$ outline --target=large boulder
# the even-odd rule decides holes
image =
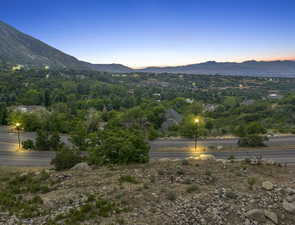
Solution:
[[[273,223],[278,224],[278,218],[277,214],[268,210],[264,210],[264,213],[265,217],[272,221]]]
[[[277,214],[268,210],[258,209],[251,209],[253,210],[249,210],[246,214],[246,217],[252,220],[254,220],[260,223],[264,223],[266,220],[267,219],[271,221],[275,224],[278,224],[278,218]]]
[[[254,220],[258,222],[264,222],[265,220],[264,210],[260,209],[251,209],[253,210],[249,210],[246,214],[246,217],[250,219]]]
[[[91,169],[91,168],[87,163],[83,162],[76,164],[75,166],[71,168],[71,170],[75,170],[90,171]]]

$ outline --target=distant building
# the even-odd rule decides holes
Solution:
[[[281,99],[282,97],[282,95],[276,93],[272,93],[268,95],[268,98],[271,99]]]
[[[205,104],[204,107],[204,111],[207,112],[211,112],[216,111],[214,110],[218,107],[217,106],[216,104]]]
[[[129,89],[128,92],[128,94],[133,95],[134,95],[134,89]]]
[[[10,109],[15,112],[18,111],[18,112],[27,113],[37,112],[46,111],[46,108],[44,106],[34,105],[27,106],[25,105],[21,105],[17,106],[12,106]]]
[[[192,104],[194,100],[192,99],[186,98],[185,101],[187,103]]]
[[[173,109],[169,109],[165,111],[164,119],[165,117],[165,119],[161,126],[161,130],[165,132],[169,130],[169,128],[170,128],[176,125],[180,125],[179,124],[182,120],[182,115],[177,112]]]
[[[12,71],[17,71],[22,69],[25,67],[22,65],[17,65],[12,67]]]
[[[247,99],[249,100],[245,100],[241,102],[241,105],[250,105],[255,103],[255,100],[251,99]]]

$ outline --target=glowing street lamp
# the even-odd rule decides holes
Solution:
[[[198,129],[198,125],[200,121],[199,118],[195,118],[194,121],[195,125],[195,129],[196,129],[194,133],[195,148],[195,152],[197,152],[197,137]]]
[[[21,125],[18,121],[15,125],[17,131],[18,137],[18,144],[20,150],[21,148],[20,137],[20,133]]]

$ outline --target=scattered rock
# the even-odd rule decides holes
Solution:
[[[24,177],[28,176],[29,173],[28,172],[24,172],[20,174],[20,177]]]
[[[274,165],[277,163],[275,161],[271,160],[263,160],[263,163],[266,165]]]
[[[211,160],[215,161],[216,159],[214,155],[206,154],[201,154],[199,157],[200,160]]]
[[[295,195],[290,195],[286,197],[286,200],[291,203],[295,202]]]
[[[262,183],[262,187],[266,190],[270,191],[273,190],[274,185],[270,182],[268,181],[266,181]]]
[[[291,213],[295,213],[295,203],[290,203],[286,200],[284,200],[283,203],[283,207],[287,212]]]
[[[290,195],[295,195],[295,189],[289,187],[287,188],[286,189],[286,193]]]
[[[218,145],[217,148],[218,152],[219,151],[223,149],[223,146],[222,145]]]

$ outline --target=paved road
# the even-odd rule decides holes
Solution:
[[[0,151],[0,166],[7,166],[28,167],[44,167],[50,166],[50,162],[53,157],[54,159],[55,152],[30,152],[10,151]]]
[[[194,141],[186,139],[178,139],[166,140],[165,139],[161,140],[152,141],[151,146],[153,151],[187,151],[193,150],[194,146]],[[230,148],[236,148],[238,139],[234,138],[230,139],[212,139],[202,140],[198,141],[198,147],[201,148],[220,147],[225,148],[223,149]],[[295,148],[295,136],[284,136],[282,137],[277,137],[269,138],[271,139],[267,142],[267,146],[278,147],[289,145],[294,145],[294,150]]]
[[[35,167],[50,166],[50,161],[54,156],[56,152],[31,152],[9,151],[0,151],[0,165],[5,166],[28,166]],[[229,156],[234,155],[236,159],[249,158],[262,155],[264,159],[269,159],[284,163],[295,164],[295,149],[293,150],[274,150],[262,151],[240,152],[234,152],[236,153],[228,152],[216,152],[212,153],[215,157],[223,159],[227,159]],[[152,159],[169,158],[184,158],[192,156],[196,156],[196,154],[188,152],[155,152],[151,151],[150,155]],[[11,148],[11,145],[18,146],[15,144],[8,144],[9,148]],[[2,142],[1,146],[4,146]]]
[[[256,157],[262,156],[263,159],[272,160],[283,163],[291,164],[295,164],[295,149],[293,150],[269,150],[265,151],[261,150],[260,151],[242,152],[217,152],[207,153],[213,155],[217,158],[222,159],[226,159],[231,156],[233,156],[237,159],[253,158]],[[195,153],[185,152],[151,152],[151,155],[150,153],[152,159],[168,158],[172,159],[175,158],[186,158],[192,156],[197,156],[199,155]]]
[[[8,133],[6,128],[0,128],[0,166],[32,166],[34,167],[49,166],[51,160],[55,154],[54,152],[25,152],[17,151],[18,145],[16,133]],[[209,153],[214,155],[218,158],[227,158],[231,155],[233,155],[238,159],[247,158],[262,155],[266,159],[270,159],[285,163],[295,163],[295,146],[293,150],[280,150],[280,146],[287,145],[295,145],[295,137],[283,137],[279,138],[272,138],[269,144],[275,147],[276,150],[268,150],[266,151],[260,150],[248,152],[217,152]],[[193,149],[194,143],[190,140],[159,140],[151,142],[152,151],[151,151],[150,155],[152,159],[167,158],[184,158],[197,155],[190,150]],[[225,147],[235,146],[237,141],[236,139],[229,139],[225,140],[208,140],[199,142],[199,146],[219,146],[221,145]],[[34,138],[34,133],[23,133],[21,139]]]

